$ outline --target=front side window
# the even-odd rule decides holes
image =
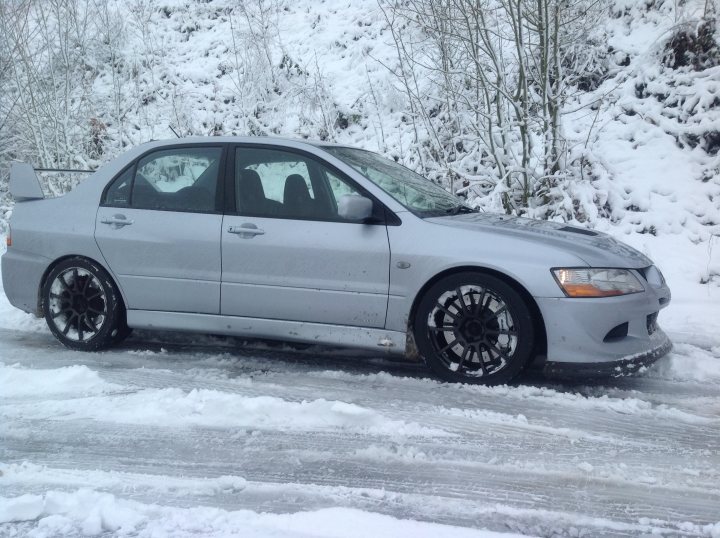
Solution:
[[[299,176],[307,189],[311,199],[314,199],[311,181],[308,168],[304,160],[299,159],[287,161],[285,160],[263,162],[249,165],[245,168],[255,171],[260,178],[266,198],[281,203],[284,201],[286,195],[285,190],[285,184],[289,176]],[[299,179],[294,180],[300,185]]]
[[[234,182],[237,213],[248,216],[331,221],[343,220],[338,216],[338,201],[341,195],[359,195],[357,189],[319,162],[296,153],[270,149],[236,148]]]
[[[222,150],[221,148],[196,147],[198,148],[180,148],[156,151],[141,158],[134,167],[129,168],[116,178],[106,192],[104,203],[111,206],[144,209],[166,210],[196,212],[213,212],[216,208],[216,197]]]

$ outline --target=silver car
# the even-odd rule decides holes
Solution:
[[[12,305],[44,317],[52,333],[68,348],[93,351],[118,343],[134,328],[200,332],[374,349],[423,361],[440,377],[452,381],[492,384],[509,382],[534,360],[550,374],[619,375],[636,370],[669,352],[672,344],[656,323],[659,310],[668,305],[671,294],[659,270],[644,255],[604,234],[560,224],[477,212],[436,184],[372,152],[331,144],[272,138],[213,137],[151,142],[137,147],[102,167],[67,195],[46,200],[33,168],[20,162],[11,167],[10,190],[16,201],[1,270],[5,291]]]

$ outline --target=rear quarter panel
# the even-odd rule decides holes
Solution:
[[[102,256],[94,237],[96,215],[103,190],[107,184],[132,158],[149,148],[145,145],[134,149],[107,164],[84,180],[72,191],[60,197],[16,202],[10,221],[13,244],[2,257],[2,273],[4,290],[11,304],[28,312],[40,314],[38,306],[39,290],[44,275],[51,264],[59,259],[71,256],[83,256],[94,260],[106,269],[110,270]]]
[[[12,304],[26,311],[38,313],[38,292],[44,274],[53,261],[68,256],[76,255],[90,258],[104,265],[100,252],[94,239],[95,215],[98,207],[83,197],[67,195],[59,198],[16,203],[10,223],[13,243],[3,257],[3,286],[6,294]]]

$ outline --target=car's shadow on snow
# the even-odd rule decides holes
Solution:
[[[335,371],[339,374],[358,375],[389,374],[401,380],[409,378],[437,383],[444,383],[433,375],[422,362],[411,362],[406,359],[360,350],[344,348],[219,336],[201,336],[178,333],[137,331],[120,348],[138,354],[149,351],[156,358],[183,360],[189,355],[193,356],[193,366],[203,365],[216,368],[226,368],[229,376],[250,375],[256,377],[281,372],[296,371],[305,373]],[[509,385],[518,387],[527,386],[597,397],[610,391],[643,391],[657,384],[659,380],[649,379],[641,375],[616,378],[601,377],[593,378],[550,378],[543,373],[541,366],[531,366]]]
[[[224,370],[224,374],[231,378],[247,376],[255,378],[270,377],[276,374],[295,374],[310,375],[317,373],[355,376],[392,375],[400,384],[404,381],[426,381],[434,385],[441,384],[451,387],[450,383],[445,384],[431,373],[422,362],[411,362],[388,355],[337,347],[310,346],[281,342],[154,331],[136,331],[123,343],[107,351],[88,354],[65,349],[46,331],[33,332],[10,331],[4,338],[14,341],[25,349],[37,348],[46,351],[57,348],[61,353],[53,354],[54,360],[63,365],[85,364],[91,367],[99,361],[105,369],[124,369],[145,368],[176,369],[191,368]],[[630,395],[634,392],[662,392],[677,391],[678,387],[670,381],[641,375],[619,378],[554,379],[546,377],[539,367],[531,367],[512,382],[512,387],[533,387],[593,397],[613,393],[618,396]]]
[[[363,350],[256,339],[239,338],[228,336],[187,335],[182,333],[135,331],[132,336],[117,348],[137,354],[148,353],[155,357],[163,356],[169,359],[174,355],[185,359],[189,354],[210,366],[224,366],[233,370],[251,371],[256,375],[275,370],[287,370],[320,371],[335,370],[352,374],[392,373],[404,377],[424,378],[433,379],[423,364]]]

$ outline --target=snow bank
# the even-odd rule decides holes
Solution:
[[[73,393],[86,394],[101,394],[120,389],[119,385],[106,382],[94,371],[85,366],[77,365],[55,369],[28,369],[15,365],[6,365],[0,362],[0,399],[4,398]]]
[[[455,527],[445,525],[400,519],[350,508],[327,508],[315,511],[286,514],[259,513],[247,510],[229,511],[207,507],[200,507],[188,509],[143,504],[133,501],[118,499],[113,495],[84,489],[73,492],[50,491],[43,495],[24,495],[12,498],[0,498],[0,523],[15,522],[32,522],[25,535],[29,538],[56,536],[96,535],[107,532],[140,537],[210,537],[241,536],[245,538],[261,537],[310,538],[351,538],[411,536],[415,538],[486,538],[497,537],[512,538],[518,535]]]
[[[250,397],[213,390],[192,390],[188,392],[175,388],[161,389],[146,389],[130,394],[58,401],[46,400],[28,404],[19,404],[4,409],[4,415],[26,418],[63,420],[86,419],[127,424],[158,425],[165,427],[184,427],[193,426],[227,428],[275,429],[309,431],[332,429],[346,429],[382,435],[449,435],[443,431],[401,421],[388,419],[376,411],[349,403],[322,399],[296,402],[268,396]]]
[[[658,362],[649,372],[649,376],[682,381],[694,381],[720,383],[720,347],[712,348],[708,350],[700,348],[694,345],[676,342],[674,352],[667,361]]]
[[[365,379],[374,385],[394,386],[402,383],[404,389],[415,388],[419,391],[430,390],[447,394],[449,399],[444,407],[434,409],[435,412],[500,425],[512,426],[575,438],[588,438],[587,433],[569,429],[548,428],[545,424],[532,422],[525,416],[478,409],[461,409],[449,405],[461,393],[503,400],[527,401],[563,408],[567,406],[592,412],[605,411],[622,415],[633,415],[651,419],[679,421],[688,424],[704,425],[718,423],[718,418],[693,413],[665,404],[632,397],[614,397],[606,393],[612,389],[604,386],[590,395],[577,392],[565,391],[541,386],[525,385],[511,386],[453,385],[430,379],[404,378],[385,372],[369,374],[355,374],[337,371],[326,371],[315,375],[336,379],[357,377]],[[674,352],[647,372],[647,376],[693,381],[705,381],[720,380],[720,359],[717,350],[705,351],[690,344],[680,344]],[[601,439],[595,435],[592,439]],[[459,397],[458,402],[464,401]]]
[[[245,538],[351,538],[411,536],[415,538],[434,538],[438,536],[450,538],[515,538],[521,535],[401,519],[351,508],[338,507],[284,514],[260,513],[249,510],[228,511],[209,507],[179,508],[120,499],[111,494],[84,489],[72,492],[50,491],[42,495],[25,495],[7,498],[0,497],[0,524],[13,522],[22,535],[31,538],[104,534],[127,535],[138,537],[214,537],[241,536]],[[669,533],[720,538],[720,523],[701,525],[681,521],[667,527],[663,521],[640,517],[635,524],[573,514],[570,521],[567,514],[493,504],[485,509],[488,513],[503,514],[510,518],[522,516],[557,522],[558,528],[578,532],[578,526],[614,531],[624,535],[665,535]]]
[[[43,491],[58,488],[70,489],[83,488],[90,488],[106,490],[112,489],[137,493],[142,491],[166,499],[170,497],[182,497],[187,495],[211,496],[220,493],[235,493],[251,487],[258,488],[258,483],[248,482],[245,478],[235,475],[224,475],[213,477],[179,476],[126,472],[113,470],[107,471],[97,469],[87,470],[50,467],[24,461],[22,463],[0,464],[0,473],[4,487],[21,486],[28,490],[37,490],[40,486]]]

